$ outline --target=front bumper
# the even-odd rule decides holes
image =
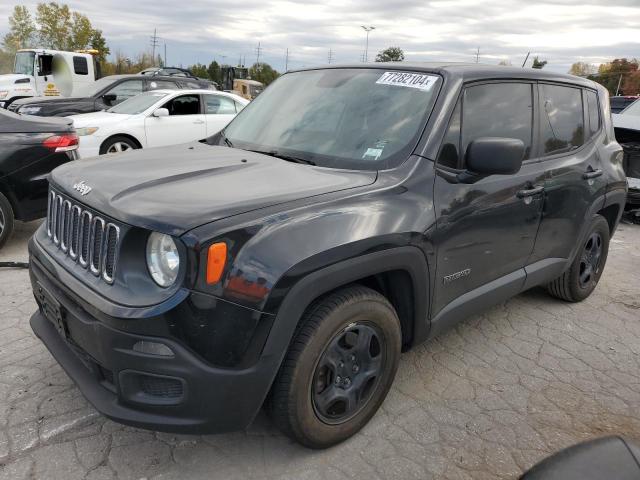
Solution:
[[[81,292],[71,291],[32,254],[30,271],[32,286],[40,308],[31,318],[31,327],[93,406],[104,415],[118,422],[147,429],[180,433],[217,433],[244,429],[251,423],[261,406],[277,371],[281,356],[262,353],[256,362],[245,368],[222,368],[211,365],[180,342],[168,336],[134,333],[127,330],[127,325],[136,321],[123,318],[112,318],[110,322],[104,322],[104,315],[98,315],[94,306],[83,302]],[[137,351],[132,347],[140,342],[160,343],[171,350],[173,356],[164,356]],[[59,317],[51,314],[53,308],[59,312]]]

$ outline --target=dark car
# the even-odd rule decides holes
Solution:
[[[640,97],[636,96],[613,96],[610,98],[611,112],[615,114],[620,113],[620,112],[640,98]]]
[[[201,88],[207,88],[217,90],[219,86],[217,83],[208,79],[196,76],[191,70],[177,67],[151,67],[140,72],[140,75],[153,76],[167,76],[188,77],[197,80],[202,83]]]
[[[31,280],[40,311],[32,315],[31,326],[97,410],[122,423],[171,432],[220,432],[246,428],[264,403],[278,427],[304,445],[320,449],[344,440],[362,428],[380,407],[394,379],[400,354],[471,315],[537,285],[546,286],[552,295],[569,302],[583,301],[594,290],[605,266],[610,239],[622,214],[626,192],[621,149],[614,139],[606,90],[589,80],[542,71],[483,66],[397,63],[320,68],[287,73],[274,82],[221,132],[204,142],[145,150],[59,168],[53,172],[48,220],[30,242]]]
[[[100,111],[116,105],[127,99],[146,91],[160,89],[192,89],[209,88],[208,83],[192,78],[152,76],[148,78],[138,75],[114,75],[105,77],[91,84],[83,96],[75,97],[40,97],[18,100],[9,105],[9,110],[17,113],[40,116],[65,116]]]
[[[0,249],[12,234],[15,219],[27,221],[43,217],[47,213],[48,175],[54,168],[77,158],[78,138],[75,133],[71,120],[63,119],[28,118],[0,109]]]

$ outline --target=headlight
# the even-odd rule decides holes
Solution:
[[[9,91],[0,91],[0,98],[4,98],[8,95]]]
[[[96,127],[83,127],[85,128],[80,128],[76,129],[76,132],[78,136],[86,136],[94,134],[100,128]]]
[[[31,115],[37,113],[41,110],[41,107],[33,106],[24,106],[22,107],[18,107],[17,112],[22,114]]]
[[[153,232],[149,237],[147,244],[147,253],[146,251],[148,269],[152,277],[157,284],[162,287],[169,287],[175,283],[179,269],[179,253],[176,245],[172,237],[161,233]]]

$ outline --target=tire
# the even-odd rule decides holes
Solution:
[[[338,290],[316,302],[305,312],[272,387],[267,405],[268,412],[277,427],[291,438],[310,448],[325,448],[343,441],[355,434],[372,418],[384,400],[394,380],[401,352],[401,328],[396,312],[387,299],[375,291],[365,287],[355,285]]]
[[[596,215],[592,220],[586,238],[582,243],[576,257],[568,270],[547,285],[548,292],[555,297],[570,302],[579,302],[587,298],[594,290],[602,274],[607,260],[610,237],[609,223],[600,215]]]
[[[118,153],[129,150],[141,148],[135,141],[128,137],[119,135],[117,135],[107,139],[101,146],[99,153],[101,155]]]
[[[11,205],[6,197],[0,192],[0,248],[2,248],[12,235],[14,228],[14,213]]]

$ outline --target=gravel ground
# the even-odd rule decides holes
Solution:
[[[579,304],[567,304],[548,297],[542,289],[535,289],[473,317],[441,337],[403,356],[396,381],[382,409],[360,434],[341,445],[325,451],[308,451],[280,435],[262,413],[248,431],[225,435],[184,436],[156,433],[122,426],[101,417],[87,402],[31,331],[27,320],[36,307],[25,270],[0,269],[0,479],[44,478],[49,479],[196,479],[268,479],[416,478],[475,479],[513,478],[549,453],[581,440],[609,434],[622,434],[640,441],[640,226],[622,224],[612,242],[608,264],[598,288],[590,298]],[[19,225],[17,234],[0,253],[0,260],[26,260],[26,241],[38,224]]]

